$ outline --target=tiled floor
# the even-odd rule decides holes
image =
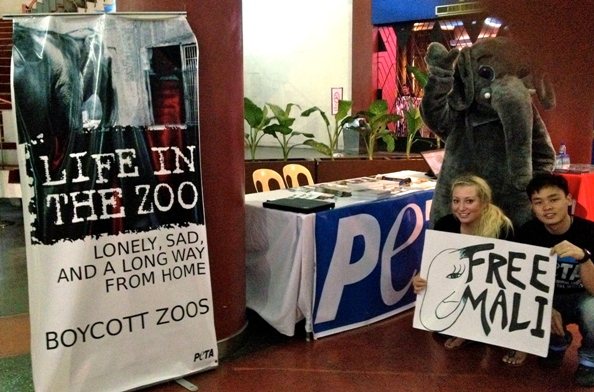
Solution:
[[[218,369],[186,378],[199,387],[200,391],[418,391],[426,392],[439,391],[576,391],[582,390],[572,385],[572,373],[576,364],[576,345],[572,346],[566,362],[560,370],[553,372],[540,369],[535,357],[530,357],[524,367],[512,368],[500,363],[505,350],[500,348],[478,344],[468,346],[458,351],[446,352],[442,346],[443,338],[423,331],[413,329],[411,311],[370,326],[321,339],[316,341],[306,342],[302,337],[282,338],[260,322],[253,322],[250,343],[247,348],[234,357],[222,361]],[[149,391],[184,391],[181,387],[173,383],[152,387]]]
[[[22,209],[19,199],[10,199],[0,198],[0,391],[28,391],[32,390],[29,337],[29,319],[27,314],[28,306],[26,260],[25,255],[22,216]]]
[[[1,262],[0,267],[0,316],[23,313],[27,312],[28,304],[27,286],[26,282],[27,278],[25,252],[25,246],[22,216],[22,208],[20,204],[20,199],[12,199],[0,198],[0,258]]]
[[[500,363],[504,350],[497,347],[475,344],[450,353],[442,348],[443,337],[412,328],[412,313],[409,311],[372,325],[314,341],[306,341],[302,326],[297,337],[287,337],[279,334],[254,314],[248,311],[249,322],[244,346],[221,360],[218,369],[185,377],[203,392],[252,391],[266,392],[317,391],[418,391],[422,392],[445,391],[504,391],[508,392],[547,391],[580,391],[571,381],[576,365],[576,353],[580,339],[575,339],[562,368],[556,371],[547,371],[540,368],[535,357],[530,357],[524,367],[512,368]],[[0,392],[32,391],[28,317],[26,313],[26,274],[20,209],[0,198],[0,220],[11,220],[15,223],[0,229],[0,292],[3,312],[0,316]],[[172,381],[145,388],[146,391],[183,392],[185,388]],[[579,336],[574,328],[574,336]]]

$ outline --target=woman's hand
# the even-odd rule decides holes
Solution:
[[[414,290],[414,293],[417,294],[425,289],[427,285],[427,281],[419,276],[419,274],[416,274],[413,278],[412,282]]]

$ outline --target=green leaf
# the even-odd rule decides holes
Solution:
[[[316,151],[321,153],[327,156],[332,156],[332,151],[329,146],[323,143],[319,142],[316,141],[312,139],[307,140],[302,143],[311,147],[315,149]]]
[[[270,108],[273,114],[274,118],[280,124],[286,127],[292,126],[296,118],[290,116],[290,111],[293,106],[300,107],[297,105],[290,102],[284,111],[280,106],[270,103],[265,104]]]
[[[369,108],[369,112],[373,115],[380,115],[388,112],[388,108],[387,103],[385,100],[376,100],[371,104]]]
[[[340,121],[342,119],[346,116],[347,116],[352,107],[352,101],[340,100],[338,102],[338,110],[334,117],[336,121]]]
[[[407,67],[407,71],[411,73],[418,82],[423,89],[426,85],[428,81],[428,74],[416,67],[408,65]]]
[[[287,113],[279,106],[271,103],[267,103],[266,105],[270,108],[272,112],[274,117],[278,120],[280,120],[284,119],[288,117]]]
[[[262,110],[263,116],[261,121],[260,122],[257,126],[258,129],[262,129],[263,128],[271,122],[273,118],[272,117],[268,117],[268,108],[265,106],[263,106]]]
[[[244,96],[244,118],[247,122],[252,128],[257,128],[260,123],[261,123],[264,116],[263,110],[255,104],[248,98]]]
[[[309,138],[314,138],[315,136],[314,134],[310,133],[301,132],[297,131],[294,131],[293,134],[296,135],[302,135]]]
[[[423,123],[420,113],[419,109],[415,107],[405,111],[405,116],[407,125],[407,129],[409,134],[414,134],[422,127]]]
[[[306,110],[301,113],[301,116],[306,117],[307,117],[312,113],[317,112],[315,111],[319,112],[324,121],[326,125],[326,127],[330,127],[330,123],[324,111],[322,111],[319,107],[318,109],[317,105]]]
[[[314,106],[314,107],[309,108],[302,112],[301,115],[302,116],[306,117],[310,115],[312,113],[316,111],[322,111],[319,108]]]
[[[339,126],[344,128],[345,124],[353,122],[353,120],[357,117],[353,116],[347,116],[341,120]]]
[[[386,127],[389,123],[396,122],[402,118],[400,115],[388,113],[387,113],[376,116],[375,118],[370,119],[370,125],[373,127],[371,128],[378,127],[378,129],[382,129]]]
[[[387,134],[382,135],[382,140],[385,142],[387,151],[389,152],[393,152],[395,148],[395,140],[393,136],[393,134],[389,133]]]
[[[289,135],[292,131],[293,130],[289,127],[284,126],[280,124],[271,124],[263,129],[264,133],[271,135],[277,138],[278,138],[276,134],[279,133],[285,135]]]
[[[301,109],[299,105],[294,103],[288,103],[286,107],[285,112],[287,115],[287,117],[290,113],[293,107],[298,107],[296,108]]]

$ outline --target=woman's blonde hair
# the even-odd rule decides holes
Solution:
[[[483,206],[483,210],[478,223],[473,234],[479,236],[498,238],[503,233],[513,233],[513,225],[511,221],[500,208],[492,203],[492,191],[489,185],[485,180],[478,176],[470,174],[465,174],[455,179],[452,184],[451,189],[451,194],[453,194],[454,189],[459,186],[473,186],[477,191],[477,195]]]

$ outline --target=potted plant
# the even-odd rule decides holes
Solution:
[[[249,151],[249,158],[245,162],[245,189],[246,193],[251,193],[257,191],[252,180],[252,176],[254,171],[261,168],[267,168],[282,173],[282,169],[289,159],[289,154],[293,147],[306,143],[302,143],[292,146],[289,145],[289,141],[295,137],[301,135],[310,138],[305,141],[312,140],[313,134],[298,132],[293,129],[295,118],[290,115],[293,106],[299,107],[298,105],[291,103],[284,109],[274,104],[268,103],[261,107],[259,107],[248,98],[244,98],[244,118],[249,126],[249,132],[244,133],[245,139],[245,144]],[[279,142],[283,155],[282,159],[272,159],[256,160],[256,152],[261,140],[266,135],[271,135]],[[310,159],[299,160],[300,164],[308,168],[314,177],[315,176],[316,162]]]
[[[389,123],[395,123],[403,117],[389,112],[386,100],[379,99],[371,103],[370,107],[366,110],[357,113],[355,117],[359,118],[359,126],[350,128],[360,133],[364,142],[368,159],[373,160],[376,142],[380,139],[386,144],[386,148],[388,152],[393,152],[395,147],[395,134],[388,129]]]
[[[255,160],[257,148],[263,136],[265,135],[264,130],[269,124],[273,118],[268,116],[268,109],[266,105],[261,108],[259,107],[247,97],[244,97],[244,120],[249,124],[249,131],[244,134],[245,139],[245,143],[249,150],[251,160]]]
[[[276,122],[269,125],[263,129],[263,132],[272,136],[277,140],[281,148],[284,162],[288,160],[290,151],[294,148],[300,145],[308,145],[309,140],[313,140],[314,136],[313,134],[309,133],[300,132],[293,129],[293,125],[296,119],[295,117],[291,117],[291,111],[294,106],[300,109],[299,105],[292,103],[287,104],[285,109],[283,109],[278,105],[267,103],[268,106],[272,112],[273,118]],[[303,136],[309,139],[301,143],[298,143],[291,145],[290,142],[293,138],[299,136]]]
[[[306,110],[302,114],[302,116],[308,117],[311,113],[318,112],[324,121],[328,137],[328,144],[325,144],[312,139],[304,141],[304,144],[308,145],[317,151],[329,157],[334,161],[334,156],[337,149],[340,138],[345,126],[353,121],[354,117],[348,115],[348,114],[352,107],[352,102],[345,100],[338,100],[338,110],[334,117],[334,123],[332,127],[326,113],[316,106]]]
[[[420,111],[413,101],[414,98],[408,98],[406,104],[407,106],[403,112],[406,123],[407,128],[406,139],[406,144],[405,153],[407,158],[410,158],[410,155],[412,146],[417,139],[416,138],[418,131],[423,127],[423,121],[420,115]]]
[[[424,123],[421,117],[417,101],[411,96],[409,96],[404,99],[404,105],[403,112],[406,123],[407,130],[406,137],[406,144],[405,153],[407,158],[410,158],[411,149],[413,144],[418,140],[417,137],[419,130],[423,127]],[[407,66],[407,70],[411,73],[419,84],[421,88],[424,88],[428,80],[428,75],[415,66]]]
[[[383,156],[379,159],[373,159],[375,142],[379,140],[386,141],[393,152],[395,145],[395,134],[388,129],[388,125],[392,122],[396,122],[403,117],[388,113],[387,102],[380,100],[371,104],[368,110],[349,116],[345,116],[347,105],[343,107],[343,112],[339,111],[335,118],[340,130],[346,129],[345,133],[358,131],[363,137],[367,150],[367,156],[363,157],[358,156],[334,160],[317,159],[316,182],[326,182],[349,178],[361,177],[404,170],[428,171],[427,163],[420,158],[404,159],[404,156]],[[348,101],[348,109],[350,110],[352,104]],[[352,125],[359,123],[358,128]]]

